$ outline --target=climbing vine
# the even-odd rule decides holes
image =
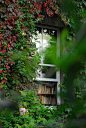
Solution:
[[[23,12],[27,10],[27,7],[23,8],[23,11],[16,0],[3,0],[1,1],[0,2],[0,41],[0,81],[0,90],[1,88],[8,89],[23,89],[27,86],[30,85],[35,77],[35,72],[38,66],[39,58],[37,54],[35,54],[36,49],[35,44],[36,43],[32,43],[31,38],[33,33],[34,27],[34,23],[37,21],[33,21],[32,18],[32,14],[25,13]],[[25,21],[28,20],[27,22]]]

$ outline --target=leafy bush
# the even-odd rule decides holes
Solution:
[[[20,103],[19,108],[23,108],[22,107],[27,109],[29,111],[27,112],[26,113],[26,114],[22,116],[22,114],[21,116],[19,110],[17,110],[13,111],[8,109],[3,109],[5,110],[2,109],[0,113],[1,121],[0,119],[1,123],[1,128],[10,128],[8,127],[12,128],[13,127],[18,128],[16,127],[21,128],[25,128],[29,127],[27,128],[46,127],[53,127],[58,125],[62,127],[62,121],[61,123],[57,122],[57,117],[58,119],[59,115],[57,112],[57,109],[55,108],[52,109],[48,107],[46,107],[39,102],[39,97],[37,97],[33,91],[30,91],[25,90],[21,91],[21,96],[20,100],[19,105]],[[52,122],[51,120],[52,118]]]

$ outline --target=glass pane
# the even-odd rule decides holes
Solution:
[[[54,39],[53,41],[53,36],[54,38],[57,34],[56,35],[57,31],[56,30],[44,28],[43,31],[43,50],[44,50],[48,47],[53,43],[56,43]]]
[[[34,38],[36,38],[35,42],[36,40],[36,46],[37,50],[41,55],[42,47],[42,33],[41,28],[37,27],[37,31],[36,32],[37,36]]]
[[[45,78],[49,78],[56,79],[56,72],[55,67],[46,66],[42,66],[42,77]]]
[[[35,36],[35,40],[34,41],[36,42],[36,46],[37,50],[41,56],[41,63],[44,64],[42,63],[47,64],[53,64],[51,60],[52,57],[47,55],[48,51],[47,48],[51,47],[50,53],[51,51],[53,53],[52,49],[53,51],[53,46],[56,46],[57,48],[57,30],[50,29],[37,27],[37,32],[36,30],[37,36]],[[54,53],[54,58],[56,55],[56,53]]]
[[[43,57],[43,63],[46,64],[53,64],[52,59],[51,61],[52,56],[56,57],[56,53],[53,52],[53,48],[55,47],[56,49],[57,45],[57,30],[50,29],[44,28],[43,31],[43,50],[45,53],[45,55]],[[51,56],[52,53],[53,53],[55,54]],[[49,49],[50,46],[50,51],[48,51]],[[50,55],[48,54],[51,53]]]
[[[40,66],[37,71],[36,74],[38,78],[45,78],[56,79],[56,72],[55,67],[47,66]]]

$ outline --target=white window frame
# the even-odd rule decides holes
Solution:
[[[47,81],[56,82],[57,84],[57,95],[58,93],[57,98],[57,105],[60,105],[61,104],[60,91],[60,87],[58,86],[60,83],[60,71],[56,72],[56,79],[48,78],[44,78],[36,77],[36,80],[39,81]],[[42,30],[42,42],[41,40],[42,46],[42,50],[43,48],[43,28],[52,29],[56,30],[57,32],[57,44],[58,50],[57,54],[60,58],[60,29],[58,28],[49,27],[45,26],[37,25],[38,28],[39,26]],[[44,64],[43,61],[43,56],[41,59],[41,63],[38,65],[43,66],[55,67],[55,65],[49,64]]]

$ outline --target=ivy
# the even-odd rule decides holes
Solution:
[[[34,33],[34,29],[35,23],[37,21],[33,21],[33,14],[29,12],[31,10],[28,10],[26,6],[24,7],[23,8],[21,2],[19,3],[15,0],[4,0],[0,1],[0,17],[1,15],[0,24],[0,80],[1,78],[0,84],[1,88],[8,89],[13,89],[17,90],[18,87],[18,89],[22,89],[25,87],[22,87],[28,85],[27,88],[30,86],[30,80],[31,82],[33,81],[33,77],[36,77],[35,72],[37,69],[38,65],[35,66],[35,63],[38,63],[39,61],[39,55],[37,55],[38,60],[37,58],[34,62],[34,66],[33,68],[33,61],[31,60],[34,60],[36,55],[34,54],[36,49],[30,49],[31,46],[35,45],[35,44],[31,42],[31,37]],[[32,55],[33,53],[33,57],[31,57]],[[30,2],[29,3],[30,5]]]

